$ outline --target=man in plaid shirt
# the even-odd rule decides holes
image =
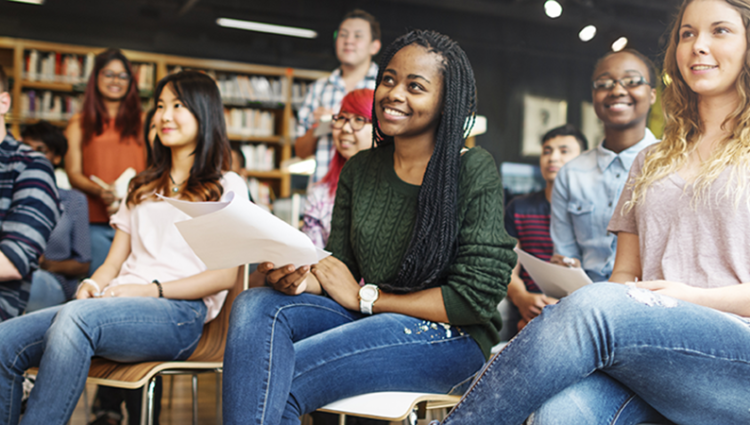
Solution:
[[[318,182],[326,174],[335,150],[330,133],[317,138],[314,133],[321,117],[338,113],[343,97],[352,90],[363,88],[374,89],[378,70],[377,64],[372,61],[372,57],[381,49],[379,22],[370,14],[360,9],[356,9],[344,16],[336,35],[336,55],[341,64],[329,77],[317,80],[310,88],[298,113],[297,138],[295,142],[296,155],[303,158],[315,155],[316,169],[312,177],[312,183]]]

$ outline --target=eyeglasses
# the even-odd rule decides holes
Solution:
[[[353,131],[360,131],[367,124],[372,121],[360,116],[354,116],[350,118],[343,115],[334,115],[332,118],[332,128],[337,129],[342,129],[348,121]]]
[[[113,81],[117,79],[124,82],[128,82],[130,79],[130,75],[126,72],[124,72],[116,73],[110,70],[106,70],[101,72],[101,76],[105,78]]]
[[[630,89],[635,88],[642,85],[649,84],[647,80],[642,76],[634,76],[632,77],[627,77],[620,79],[599,79],[592,82],[592,86],[594,90],[612,90],[618,82],[624,89]]]

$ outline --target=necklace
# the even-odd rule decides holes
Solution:
[[[179,187],[186,183],[188,179],[187,179],[180,183],[179,184],[175,182],[175,181],[171,175],[171,173],[170,172],[169,177],[171,181],[174,186],[171,190],[175,194],[179,192]]]

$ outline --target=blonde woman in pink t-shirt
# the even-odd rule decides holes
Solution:
[[[30,396],[21,424],[63,424],[68,421],[84,387],[91,357],[98,356],[122,362],[136,362],[154,360],[183,360],[190,356],[200,338],[204,323],[216,317],[237,275],[237,268],[209,271],[180,235],[174,223],[190,218],[167,203],[157,200],[155,193],[188,201],[217,201],[230,192],[237,196],[247,197],[246,187],[240,176],[230,172],[230,146],[226,136],[221,99],[215,82],[206,75],[195,72],[184,72],[165,77],[156,89],[157,104],[154,118],[157,134],[153,147],[153,164],[133,179],[129,195],[111,221],[116,230],[112,247],[103,265],[79,287],[76,301],[9,320],[0,326],[0,424],[15,424],[19,422],[21,385],[26,368],[39,366],[36,384]]]
[[[618,233],[617,254],[610,283],[596,283],[579,290],[556,305],[546,307],[503,351],[490,361],[444,424],[519,424],[529,417],[528,424],[637,424],[644,422],[691,424],[750,424],[750,229],[750,71],[749,48],[750,0],[685,0],[672,29],[664,64],[666,129],[662,142],[639,154],[608,230]]]

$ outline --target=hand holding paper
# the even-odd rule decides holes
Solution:
[[[177,228],[198,257],[205,263],[209,270],[223,269],[249,263],[271,262],[278,267],[291,264],[296,268],[316,263],[330,254],[315,247],[307,236],[280,219],[247,200],[236,196],[230,192],[226,201],[214,202],[187,202],[164,197],[160,198],[194,218],[176,223]]]
[[[534,281],[542,290],[545,295],[559,299],[592,282],[586,273],[580,268],[576,267],[570,268],[546,262],[516,247],[515,251],[518,255],[518,259],[521,264],[526,270]]]

